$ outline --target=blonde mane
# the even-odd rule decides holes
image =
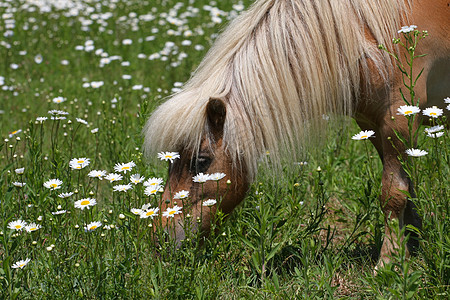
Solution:
[[[320,128],[323,114],[337,114],[352,115],[365,75],[368,71],[367,60],[372,60],[380,74],[388,81],[391,66],[391,62],[383,52],[377,49],[378,44],[390,45],[409,6],[404,0],[260,0],[253,4],[249,10],[234,20],[216,41],[194,74],[181,91],[170,98],[153,112],[143,131],[145,135],[144,151],[148,154],[160,151],[178,151],[185,149],[197,150],[202,140],[208,133],[206,106],[210,98],[221,98],[226,104],[226,117],[223,136],[224,145],[235,164],[245,166],[251,178],[256,174],[258,161],[269,150],[271,162],[279,162],[282,156],[297,152],[306,137],[305,132]],[[375,38],[376,44],[365,39],[366,30]]]

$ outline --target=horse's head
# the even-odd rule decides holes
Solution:
[[[169,226],[175,225],[175,230],[168,230],[174,233],[178,245],[186,236],[185,229],[197,231],[200,223],[202,233],[209,233],[212,218],[218,207],[226,214],[230,213],[241,201],[244,197],[249,185],[243,167],[237,167],[232,161],[223,141],[223,134],[226,115],[226,105],[221,99],[210,99],[206,107],[207,133],[203,136],[200,146],[196,151],[186,148],[178,149],[180,159],[175,160],[170,164],[169,175],[162,198],[161,212],[175,205],[181,207],[185,214],[178,214],[173,217],[175,222],[172,222],[172,218],[162,218],[164,228],[169,221]],[[176,192],[189,191],[188,197],[183,199],[175,199]],[[203,205],[209,198],[217,201],[216,205],[207,207]],[[201,173],[205,175],[215,174],[217,178],[210,178],[205,183],[201,175],[197,177]],[[191,220],[191,227],[185,224],[186,220]],[[190,214],[189,218],[185,218],[186,213]]]

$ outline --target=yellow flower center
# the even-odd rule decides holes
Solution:
[[[10,134],[14,134],[13,135],[17,133],[19,131],[15,130],[17,131],[14,131]]]
[[[406,110],[405,115],[412,114],[412,111],[410,110],[408,111],[407,112]]]
[[[18,266],[22,268],[22,267],[26,265],[23,263],[18,265]]]
[[[29,228],[30,231],[34,231],[38,229],[35,227],[32,228]]]
[[[430,115],[438,115],[434,112],[431,112]]]
[[[154,214],[154,211],[148,211],[146,214],[146,216],[150,216]]]
[[[165,158],[172,158],[172,156],[170,155],[166,155]]]
[[[362,137],[361,135],[361,139],[367,138],[368,136],[367,135],[363,135]]]
[[[177,211],[173,210],[169,212],[169,216],[170,215],[176,214],[174,213]]]
[[[58,186],[57,184],[53,183],[54,184],[50,184],[50,187],[55,188]]]
[[[98,227],[95,225],[94,225],[90,227],[90,230],[94,230]]]
[[[84,163],[84,160],[78,160],[77,163],[80,164]]]
[[[127,170],[131,168],[129,166],[125,166],[121,168],[123,169],[121,170]]]
[[[15,228],[18,229],[22,228],[22,226],[18,224],[19,225],[15,225]]]
[[[82,200],[80,204],[82,205],[86,205],[90,204],[90,201],[86,200],[83,200],[83,202]]]

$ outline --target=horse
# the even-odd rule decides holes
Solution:
[[[415,61],[414,77],[423,69],[421,77],[415,87],[416,97],[420,99],[420,106],[443,104],[443,99],[450,95],[450,86],[442,83],[450,82],[449,63],[450,38],[448,29],[449,9],[448,1],[402,0],[257,0],[249,9],[233,20],[219,36],[195,72],[180,91],[171,96],[152,113],[143,129],[144,151],[148,156],[160,151],[178,151],[181,157],[170,165],[168,182],[161,198],[171,200],[175,191],[189,190],[189,202],[194,220],[202,216],[201,228],[192,229],[207,232],[211,224],[210,214],[202,214],[201,199],[215,198],[217,194],[224,196],[219,208],[228,215],[244,198],[256,175],[259,162],[270,152],[270,164],[277,169],[286,156],[294,158],[315,132],[324,128],[322,114],[352,116],[362,130],[374,130],[376,135],[371,140],[383,163],[380,205],[385,217],[385,234],[378,265],[389,262],[390,256],[398,247],[398,237],[387,223],[396,218],[400,227],[410,224],[420,228],[421,222],[412,202],[406,198],[404,191],[413,193],[411,180],[402,168],[398,155],[405,152],[405,146],[396,136],[396,132],[408,137],[407,120],[396,115],[397,109],[405,104],[399,92],[403,84],[402,76],[389,54],[377,48],[381,43],[390,51],[401,56],[406,54],[392,43],[392,38],[399,36],[398,29],[408,21],[431,34],[422,41],[415,54],[428,54]],[[218,182],[195,183],[192,179],[197,173],[226,173],[226,179]],[[175,236],[178,243],[186,237],[180,216],[175,216]],[[161,204],[161,209],[167,208],[170,202],[166,201]],[[417,117],[413,127],[420,125]]]

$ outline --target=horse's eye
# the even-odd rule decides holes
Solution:
[[[201,173],[205,173],[208,169],[212,161],[212,158],[208,156],[199,155],[199,156],[193,159],[191,163],[191,172],[196,174]]]

